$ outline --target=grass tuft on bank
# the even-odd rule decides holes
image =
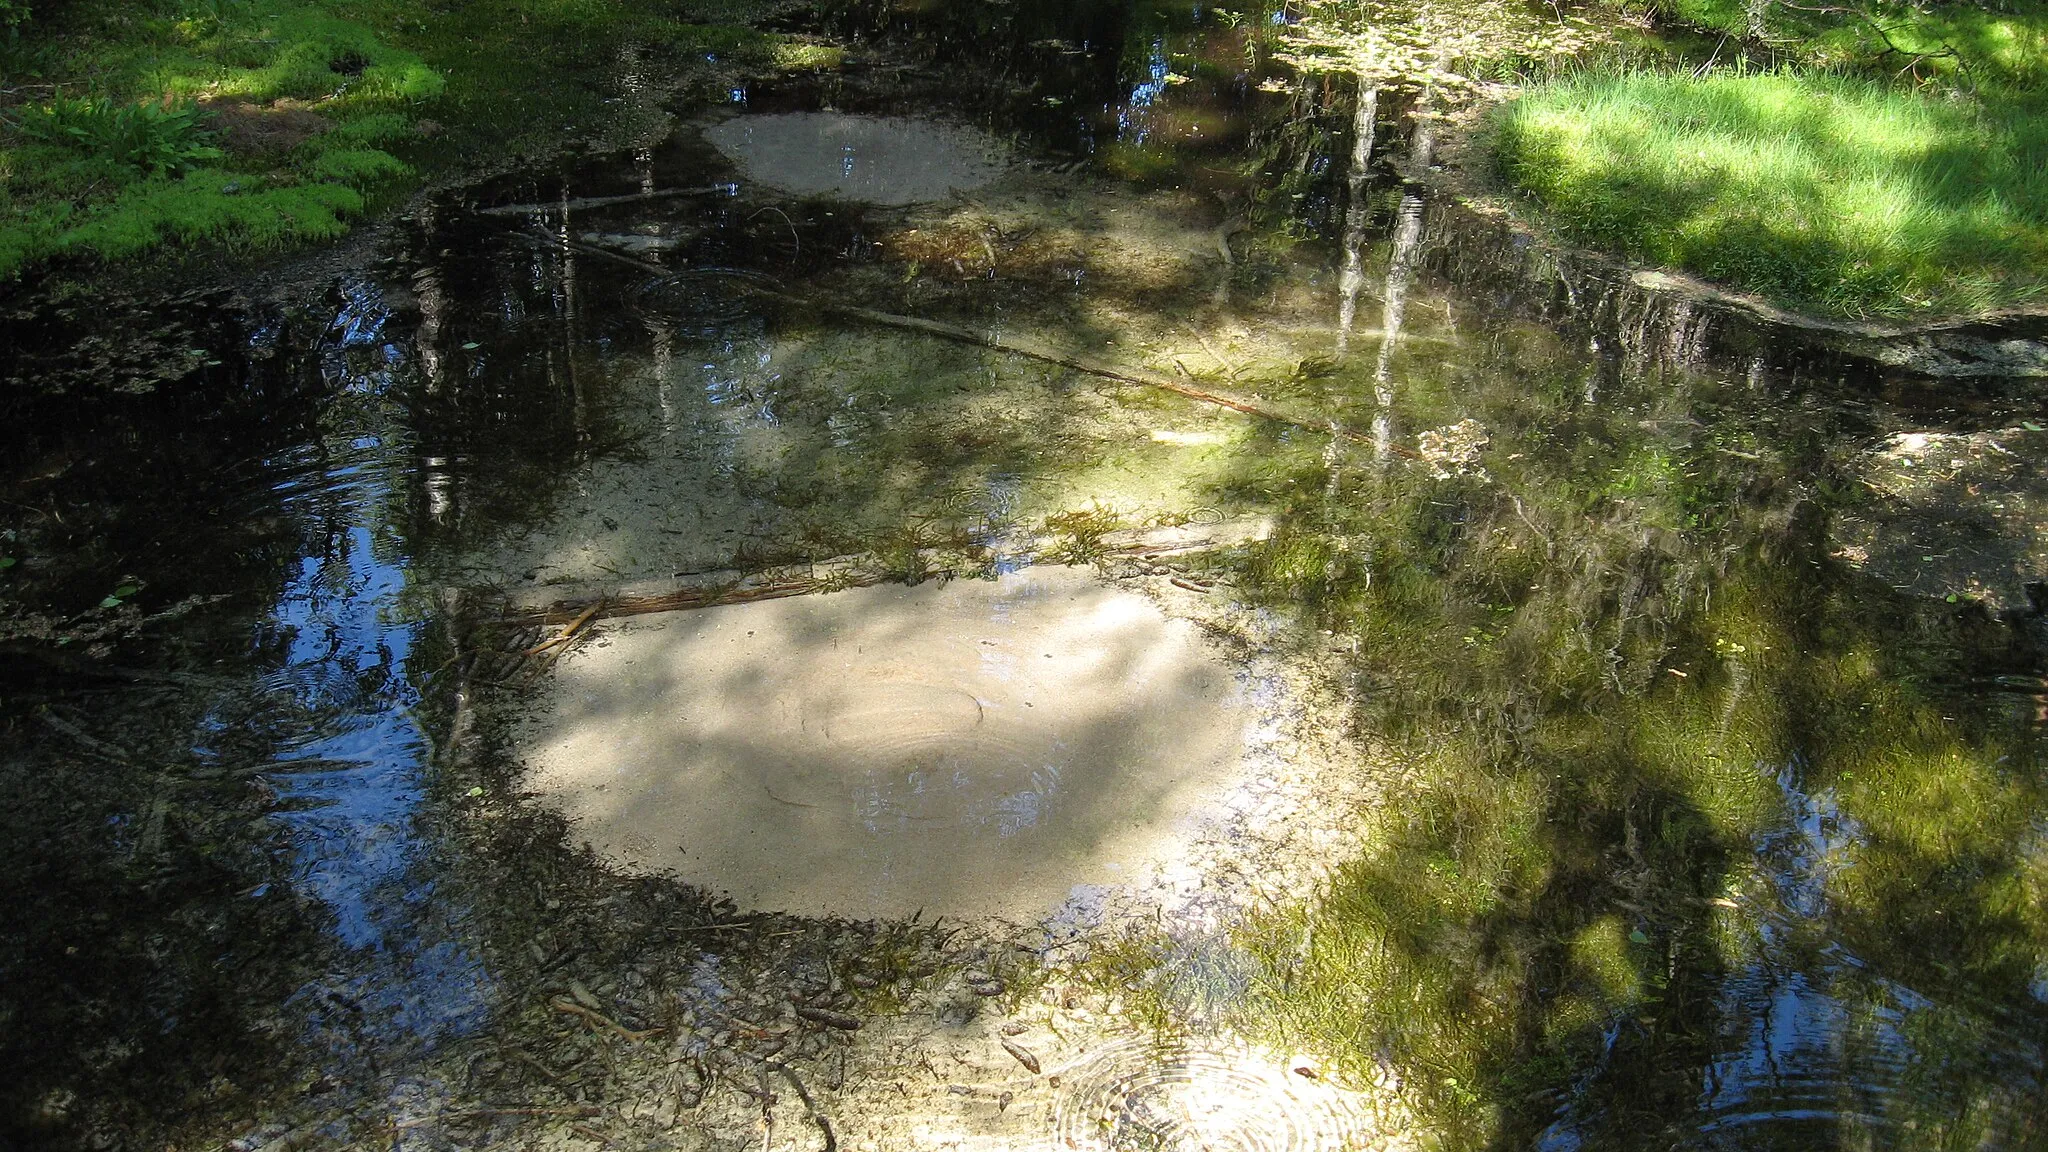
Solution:
[[[1979,312],[2040,301],[2048,268],[2048,118],[2040,105],[2016,98],[1969,101],[1835,75],[1760,74],[1584,76],[1538,88],[1496,112],[1491,139],[1500,174],[1568,237],[1643,262],[1682,269],[1803,309],[1850,317]]]

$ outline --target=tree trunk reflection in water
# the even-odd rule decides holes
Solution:
[[[663,439],[673,438],[678,428],[672,394],[675,374],[673,344],[673,332],[670,326],[649,318],[644,321],[651,337],[653,356],[653,368],[657,385],[657,396]]]
[[[1357,299],[1364,280],[1362,258],[1370,212],[1366,198],[1377,113],[1378,89],[1367,85],[1361,76],[1361,88],[1354,123],[1354,139],[1347,181],[1347,206],[1343,237],[1343,265],[1340,277],[1340,304],[1336,350],[1340,358],[1348,351],[1350,335],[1355,325]]]
[[[1376,410],[1373,423],[1375,459],[1383,465],[1391,454],[1393,437],[1392,414],[1395,392],[1390,375],[1391,362],[1400,338],[1408,289],[1412,281],[1422,233],[1424,200],[1421,190],[1412,184],[1405,186],[1399,208],[1384,298],[1383,335],[1374,376]],[[1425,108],[1419,108],[1415,117],[1410,162],[1411,171],[1426,169],[1433,152],[1433,126]]]
[[[576,361],[577,297],[577,269],[573,240],[569,187],[564,182],[559,205],[560,221],[557,233],[560,245],[559,291],[557,298],[557,311],[561,321],[561,351],[573,402],[574,427],[579,448],[589,441],[586,397],[578,374]]]

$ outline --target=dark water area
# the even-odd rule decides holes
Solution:
[[[328,285],[255,303],[208,297],[15,317],[0,505],[0,1144],[28,1148],[551,1146],[572,1118],[630,1148],[760,1144],[635,1125],[631,1081],[549,1073],[547,999],[575,976],[633,1028],[655,1025],[712,960],[795,946],[804,966],[897,939],[894,928],[767,918],[746,942],[690,934],[736,913],[683,884],[613,875],[525,802],[502,737],[468,727],[508,645],[476,606],[538,586],[901,552],[1085,512],[1270,518],[1271,537],[1204,562],[1219,591],[1276,620],[1274,653],[1341,653],[1336,727],[1397,761],[1365,853],[1304,907],[1248,918],[1235,939],[1266,975],[1239,1025],[1399,1091],[1409,1139],[1488,1148],[2033,1148],[2048,1140],[2048,801],[2039,380],[1918,374],[1553,255],[1419,183],[1448,124],[1436,92],[1293,73],[1271,60],[1282,13],[1078,4],[835,11],[820,31],[861,39],[841,72],[760,79],[641,154],[588,156],[433,199],[395,225],[379,256]],[[1018,181],[915,212],[786,195],[748,183],[698,132],[721,116],[827,111],[963,123],[1012,144]],[[1258,417],[1028,359],[880,330],[804,299],[1019,333],[1259,401]],[[719,192],[559,212],[562,201],[714,185]],[[1896,480],[1898,454],[1931,442],[1935,494]],[[1930,521],[1984,546],[1921,553]],[[662,508],[607,499],[605,484],[664,492]]]

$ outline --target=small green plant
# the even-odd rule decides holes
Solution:
[[[186,0],[184,6],[187,19],[199,27],[216,32],[226,28],[248,10],[248,0]]]
[[[17,120],[17,128],[25,137],[132,168],[142,176],[179,175],[206,161],[221,159],[224,154],[211,144],[212,133],[206,128],[204,111],[191,104],[117,103],[107,98],[59,98],[29,109]]]

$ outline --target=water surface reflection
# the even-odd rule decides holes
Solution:
[[[435,205],[387,266],[340,285],[316,317],[251,324],[189,395],[99,407],[75,434],[48,420],[16,424],[1,525],[9,568],[5,874],[7,1126],[32,1146],[161,1145],[166,1131],[355,1142],[387,1120],[448,1125],[450,1143],[513,1143],[587,1120],[638,1133],[634,1100],[663,1096],[672,1122],[726,1073],[688,1063],[728,1044],[817,1043],[738,1032],[759,972],[796,973],[835,1010],[948,974],[889,926],[754,920],[673,885],[611,878],[562,848],[561,828],[518,803],[505,759],[454,720],[521,650],[475,627],[475,603],[550,580],[786,564],[862,550],[910,561],[1060,518],[1077,553],[1113,524],[1096,516],[1271,515],[1274,539],[1173,574],[1270,622],[1271,644],[1329,672],[1347,738],[1394,751],[1388,804],[1360,813],[1375,845],[1312,900],[1239,925],[1257,1027],[1325,1053],[1338,1071],[1400,1086],[1414,1121],[1465,1147],[2027,1147],[2041,1140],[2048,906],[2040,752],[2045,630],[2037,605],[1902,591],[1842,555],[1832,526],[1882,500],[1859,462],[1896,432],[2022,427],[2040,397],[2020,387],[1931,384],[1554,260],[1386,170],[1426,170],[1434,144],[1416,92],[1277,72],[1242,25],[1207,13],[1139,9],[1082,38],[982,10],[912,18],[931,58],[1004,44],[1065,62],[1034,87],[928,68],[849,80],[832,99],[884,117],[929,109],[940,94],[986,129],[1016,133],[1043,186],[922,220],[756,193],[530,222]],[[760,276],[825,297],[1037,334],[1322,416],[1299,423],[1245,418],[983,350],[877,332],[746,296]],[[688,134],[659,149],[506,180],[476,194],[495,204],[702,182],[716,155]],[[632,1034],[677,1029],[658,1094],[611,1064],[634,1051],[578,1009]],[[634,258],[719,274],[662,278],[573,246],[627,236]],[[1414,464],[1426,432],[1479,428],[1466,456]],[[817,88],[763,82],[750,105],[811,112]],[[740,966],[742,928],[804,947]],[[511,1101],[561,1114],[478,1118],[479,1105]],[[35,621],[57,620],[83,638],[60,647]]]

